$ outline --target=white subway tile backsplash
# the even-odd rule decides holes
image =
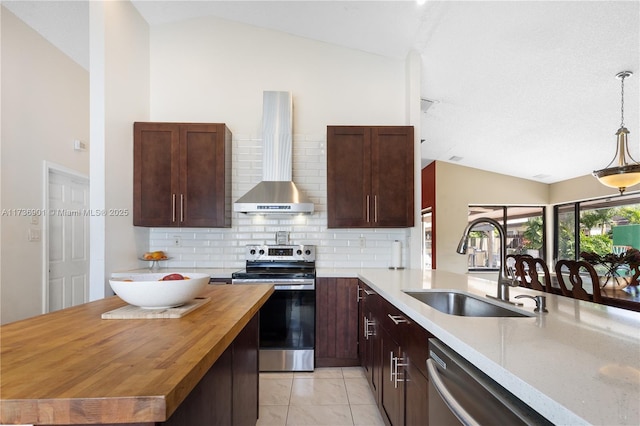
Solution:
[[[293,180],[315,203],[315,213],[310,216],[275,219],[248,216],[232,212],[232,229],[204,228],[152,228],[150,234],[150,250],[164,250],[172,259],[165,263],[171,267],[243,268],[244,264],[244,247],[249,244],[264,243],[275,244],[275,231],[289,231],[291,244],[316,244],[317,267],[322,268],[333,268],[384,267],[391,263],[391,245],[394,240],[401,240],[405,249],[409,240],[410,229],[327,229],[326,186],[326,135],[309,135],[295,134],[293,141]],[[232,201],[236,200],[255,186],[262,178],[262,140],[252,135],[234,135],[232,162]],[[174,236],[181,236],[181,247],[174,247]],[[361,237],[365,242],[365,247],[361,248]]]

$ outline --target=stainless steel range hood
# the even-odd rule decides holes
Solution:
[[[249,214],[289,215],[314,213],[314,206],[311,200],[301,191],[297,187],[292,180],[292,98],[290,92],[266,91],[263,94],[263,180],[257,185],[234,203],[234,211]]]

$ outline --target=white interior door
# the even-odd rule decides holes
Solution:
[[[49,171],[47,219],[48,263],[49,267],[47,297],[48,302],[47,311],[51,312],[88,301],[89,279],[89,180],[85,178],[50,169]]]

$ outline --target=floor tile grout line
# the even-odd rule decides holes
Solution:
[[[293,393],[294,383],[296,379],[296,376],[294,372],[291,377],[291,386],[290,386],[288,402],[286,412],[285,421],[284,426],[288,425],[289,416],[290,412],[291,404],[291,400]]]
[[[311,372],[313,375],[301,375],[297,378],[295,373],[283,378],[289,379],[291,384],[289,391],[289,395],[286,407],[286,414],[284,417],[284,426],[288,425],[291,413],[292,401],[294,390],[294,384],[296,380],[312,379],[316,380],[325,379],[340,379],[346,395],[347,403],[349,410],[351,425],[355,425],[356,423],[354,412],[353,410],[354,406],[368,406],[373,404],[362,403],[358,404],[352,403],[352,399],[349,395],[347,387],[347,379],[354,380],[358,380],[362,378],[367,378],[363,375],[350,375],[346,377],[344,373],[344,368],[340,367],[339,366],[340,374],[333,377],[330,375],[326,377],[314,377],[318,370]],[[264,379],[269,380],[265,376]]]

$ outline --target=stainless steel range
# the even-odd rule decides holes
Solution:
[[[260,311],[260,371],[314,371],[315,323],[315,246],[305,245],[250,245],[245,248],[246,269],[232,274],[232,284],[270,283],[275,285],[275,291]]]

